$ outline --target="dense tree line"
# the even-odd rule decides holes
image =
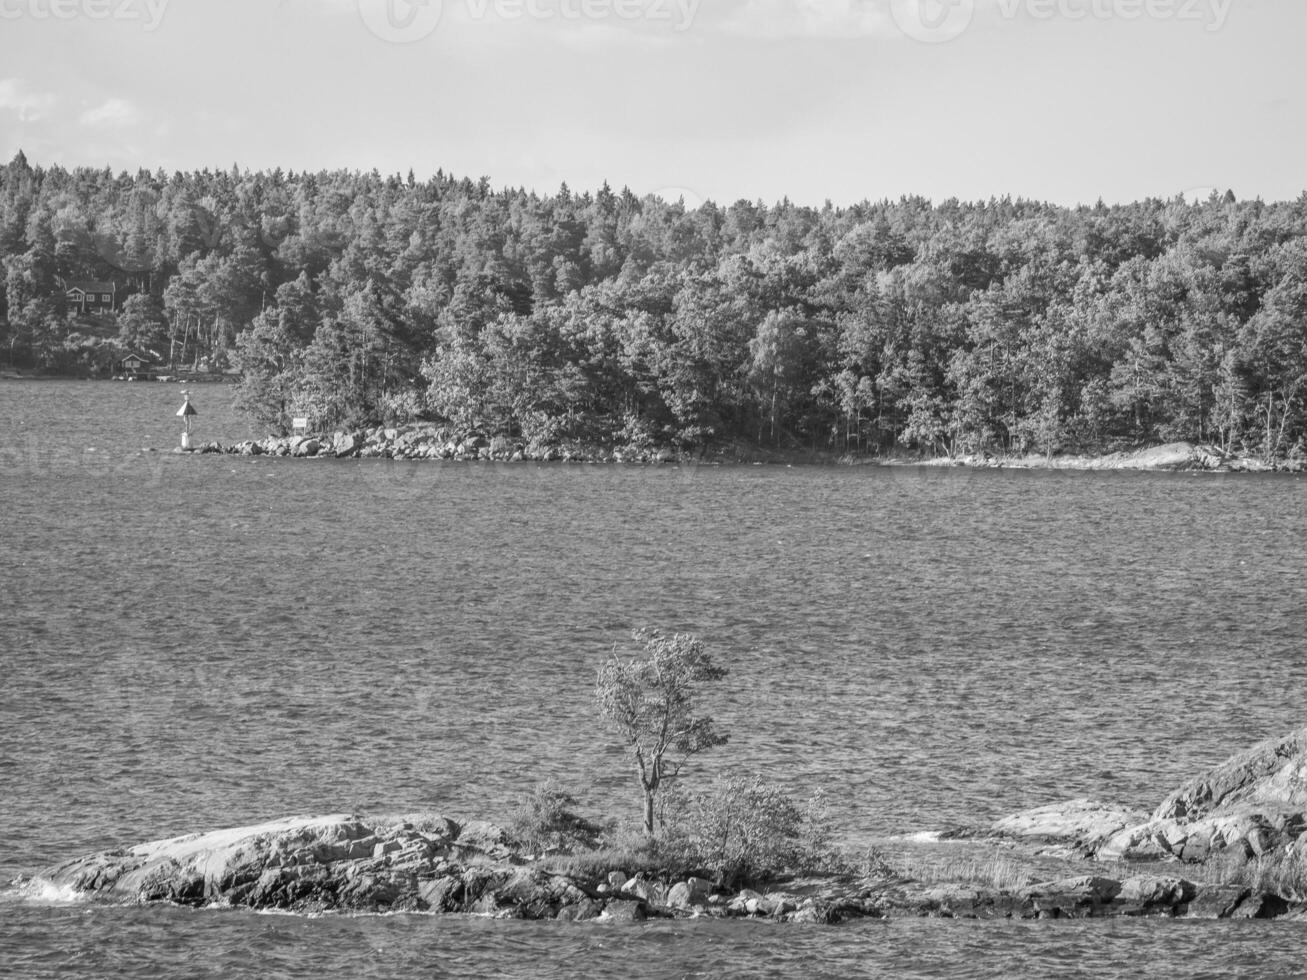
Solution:
[[[1072,208],[1007,198],[974,203],[907,198],[842,208],[753,203],[697,207],[610,190],[542,195],[439,174],[429,180],[358,172],[207,171],[182,174],[32,167],[21,154],[0,173],[0,253],[5,283],[0,337],[11,363],[58,370],[100,370],[127,349],[155,351],[164,362],[238,369],[248,410],[274,428],[306,415],[320,428],[429,419],[538,444],[563,440],[694,446],[729,439],[862,452],[906,446],[941,452],[1085,450],[1127,442],[1187,439],[1274,456],[1303,450],[1307,436],[1307,196],[1280,205],[1218,196]],[[87,317],[65,310],[59,281],[111,278],[131,295],[115,314]]]

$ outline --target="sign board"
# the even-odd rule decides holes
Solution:
[[[302,417],[297,417],[293,419],[293,429],[296,431],[306,431],[309,426],[309,419]]]

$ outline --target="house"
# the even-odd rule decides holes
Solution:
[[[119,362],[119,370],[122,375],[129,378],[142,377],[148,377],[153,359],[139,353],[131,352]]]
[[[89,313],[115,309],[117,304],[117,284],[113,282],[95,281],[68,281],[65,285],[65,294],[69,307],[83,313]]]

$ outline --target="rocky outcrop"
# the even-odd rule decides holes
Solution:
[[[667,448],[616,447],[609,449],[579,445],[541,445],[498,437],[491,439],[478,435],[460,434],[431,424],[400,428],[376,427],[357,431],[341,431],[319,436],[270,436],[262,440],[238,442],[226,448],[214,443],[197,448],[197,452],[249,456],[269,456],[303,458],[418,460],[460,462],[512,462],[669,463],[677,460],[677,454]]]
[[[489,915],[504,918],[583,920],[599,918],[634,921],[656,916],[709,914],[768,915],[778,919],[831,922],[877,912],[844,898],[837,909],[825,896],[774,894],[733,905],[730,896],[715,894],[708,880],[696,878],[670,883],[614,871],[589,882],[526,864],[501,828],[485,822],[460,823],[438,815],[368,818],[349,815],[300,818],[157,841],[82,858],[40,873],[34,880],[115,901],[302,911],[415,912]]]
[[[1073,852],[1086,855],[1092,854],[1106,841],[1129,827],[1137,825],[1147,819],[1146,814],[1128,807],[1077,799],[1068,803],[1037,808],[1004,818],[990,827],[990,835],[1038,844],[1064,845]]]
[[[483,824],[464,825],[440,816],[419,816],[373,819],[344,816],[290,819],[265,824],[153,842],[83,858],[42,873],[41,879],[107,898],[130,901],[297,910],[468,912],[527,918],[593,918],[602,914],[605,906],[593,892],[567,879],[514,864],[504,844],[504,834]]]
[[[702,877],[669,882],[613,870],[587,881],[529,864],[514,851],[503,831],[488,823],[461,823],[439,816],[424,814],[389,818],[365,818],[349,815],[293,819],[146,843],[75,860],[37,875],[38,882],[121,902],[237,907],[308,912],[411,912],[577,921],[601,918],[623,921],[672,916],[764,917],[786,922],[832,924],[866,917],[923,916],[978,918],[1024,918],[1138,916],[1267,917],[1289,911],[1288,904],[1247,890],[1200,886],[1175,877],[1079,877],[1005,890],[958,884],[929,886],[919,882],[822,877],[788,882],[783,890],[723,893]]]
[[[1233,757],[1183,785],[1164,800],[1153,815],[1156,820],[1198,820],[1237,808],[1307,811],[1307,727],[1282,738],[1269,740]]]
[[[1233,918],[1276,918],[1291,912],[1289,904],[1276,896],[1263,894],[1244,887],[1197,883],[1171,876],[1138,875],[1122,879],[1100,876],[1079,876],[1010,889],[995,889],[966,884],[923,886],[918,883],[894,883],[873,888],[862,895],[864,911],[873,911],[885,917],[922,916],[968,919],[1017,919],[1151,917],[1214,919]]]
[[[1068,847],[1081,854],[1111,861],[1176,860],[1196,864],[1222,854],[1251,859],[1291,848],[1307,834],[1307,728],[1286,737],[1269,740],[1232,758],[1184,784],[1168,796],[1150,816],[1083,800],[1041,808],[1003,819],[990,828],[993,836]]]
[[[1099,458],[1088,468],[1106,470],[1180,471],[1187,470],[1216,470],[1222,465],[1223,457],[1210,448],[1197,446],[1186,442],[1182,442],[1125,453],[1119,453]]]

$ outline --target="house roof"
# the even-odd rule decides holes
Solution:
[[[116,283],[100,281],[68,281],[66,284],[66,291],[79,290],[86,293],[93,293],[116,292]]]
[[[155,359],[148,354],[135,351],[130,351],[121,359],[124,361],[134,358],[142,362],[149,362]]]

